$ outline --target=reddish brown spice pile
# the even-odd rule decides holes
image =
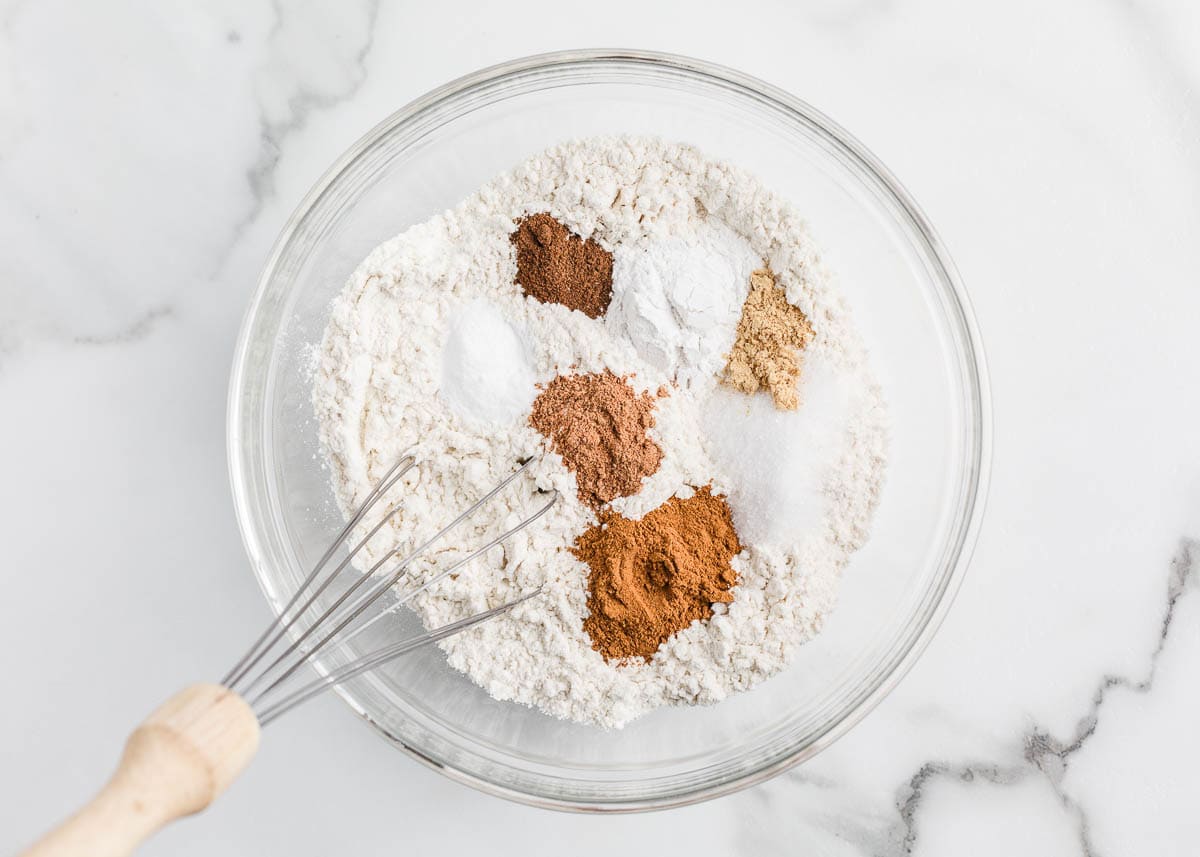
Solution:
[[[726,500],[706,486],[684,501],[674,497],[636,522],[609,510],[600,513],[600,524],[587,529],[577,540],[573,553],[590,567],[588,607],[590,612],[583,625],[597,651],[610,661],[636,657],[649,661],[662,643],[697,620],[711,618],[713,602],[732,602],[731,588],[737,583],[737,575],[729,561],[742,550]]]
[[[647,393],[638,394],[623,378],[606,371],[601,373],[559,376],[546,385],[533,404],[529,423],[551,441],[552,448],[561,455],[567,468],[575,473],[580,501],[595,510],[619,497],[632,495],[640,489],[643,478],[656,472],[662,460],[662,449],[646,434],[654,424],[655,398]]]
[[[537,213],[521,219],[510,238],[517,251],[517,281],[526,295],[544,303],[557,303],[582,312],[592,318],[599,318],[608,308],[612,295],[612,255],[592,239],[583,240],[547,213]]]

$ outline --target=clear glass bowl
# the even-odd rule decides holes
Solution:
[[[789,669],[755,689],[714,706],[660,710],[612,733],[552,719],[534,710],[496,701],[449,667],[432,647],[340,687],[344,700],[394,745],[455,779],[498,795],[538,805],[593,811],[645,809],[693,802],[742,788],[810,758],[848,730],[889,692],[927,644],[961,580],[982,514],[989,449],[989,400],[979,336],[964,292],[946,252],[909,195],[864,147],[805,102],[741,73],[689,59],[650,53],[581,51],[533,57],[490,68],[446,85],[398,111],[364,137],[319,180],[280,235],[245,319],[233,367],[228,418],[228,452],[237,513],[252,568],[276,612],[342,524],[321,459],[310,403],[309,350],[321,338],[330,302],[361,258],[382,241],[456,203],[490,178],[556,141],[597,134],[649,134],[688,142],[749,169],[803,210],[857,317],[893,413],[890,477],[868,543],[846,570],[838,611]],[[401,615],[355,641],[361,653],[412,632],[416,617]],[[338,652],[318,664],[326,670],[354,653]]]

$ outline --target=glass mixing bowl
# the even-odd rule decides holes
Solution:
[[[650,53],[585,51],[538,56],[493,67],[448,84],[394,113],[337,161],[300,205],[276,243],[244,321],[233,367],[228,418],[228,452],[237,513],[252,568],[277,613],[342,524],[321,457],[310,402],[311,347],[321,339],[331,301],[359,261],[380,242],[460,201],[485,181],[556,141],[597,134],[650,134],[686,142],[751,170],[805,213],[870,348],[893,418],[890,470],[870,540],[845,571],[839,607],[817,639],[804,646],[791,668],[754,689],[714,706],[664,709],[611,732],[549,718],[533,709],[496,701],[447,665],[432,646],[339,687],[346,702],[394,745],[455,779],[504,797],[544,806],[596,811],[656,808],[691,802],[740,789],[811,757],[847,731],[890,691],[923,650],[948,607],[966,566],[982,513],[989,449],[989,400],[980,341],[966,296],[946,252],[909,195],[860,143],[805,103],[752,77],[694,60]],[[415,616],[399,613],[317,664],[326,670],[416,630]]]

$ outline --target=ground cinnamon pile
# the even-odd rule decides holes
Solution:
[[[711,617],[713,602],[729,603],[734,599],[729,591],[737,582],[737,575],[729,561],[742,550],[726,501],[706,486],[684,501],[674,497],[636,522],[609,510],[600,513],[600,524],[587,529],[577,540],[573,553],[590,568],[588,605],[589,615],[583,622],[594,648],[610,661],[638,657],[648,661],[663,642],[693,622]]]
[[[608,308],[612,295],[612,255],[592,239],[583,240],[548,213],[537,213],[521,219],[510,238],[517,251],[517,281],[526,295],[545,303],[557,303],[582,312],[592,318],[599,318]]]
[[[655,398],[647,393],[639,394],[623,379],[606,370],[602,373],[558,376],[545,386],[534,402],[529,423],[551,441],[552,448],[561,455],[567,468],[576,474],[579,499],[594,510],[619,497],[634,494],[640,489],[642,478],[656,472],[662,459],[662,449],[646,434],[654,424]]]
[[[814,333],[812,325],[802,311],[788,302],[785,290],[776,284],[773,274],[766,268],[751,273],[751,290],[743,305],[733,349],[729,356],[723,379],[724,384],[751,395],[761,389],[769,390],[777,409],[795,410],[799,404],[797,386],[801,365],[800,351],[807,346]]]

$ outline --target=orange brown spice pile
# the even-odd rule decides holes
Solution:
[[[731,588],[737,584],[737,574],[729,562],[742,549],[726,501],[706,486],[687,499],[672,498],[636,522],[609,510],[600,513],[600,524],[590,528],[577,539],[573,553],[590,567],[588,607],[590,612],[583,625],[597,651],[610,661],[632,658],[650,659],[662,643],[697,620],[711,618],[713,602],[732,602]]]
[[[580,501],[595,510],[619,497],[632,495],[640,489],[643,478],[657,471],[662,459],[662,449],[646,434],[654,425],[655,398],[647,393],[638,394],[624,379],[608,371],[601,373],[559,376],[546,385],[533,404],[529,423],[551,441],[552,448],[561,455],[567,468],[575,473]]]
[[[544,303],[557,303],[582,312],[592,318],[598,318],[606,312],[612,297],[612,255],[592,239],[583,240],[548,213],[537,213],[521,219],[510,238],[517,251],[517,281],[526,295]]]
[[[797,386],[801,363],[800,351],[806,347],[814,334],[812,325],[801,310],[788,302],[785,290],[776,284],[773,274],[767,268],[752,272],[750,292],[743,305],[733,349],[729,356],[723,380],[725,384],[750,395],[761,389],[769,390],[777,409],[794,411],[799,405]]]

